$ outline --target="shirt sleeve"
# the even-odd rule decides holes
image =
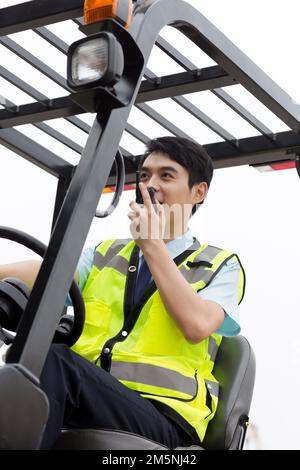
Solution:
[[[94,257],[95,247],[89,247],[85,249],[84,250],[81,255],[77,266],[77,270],[79,274],[79,287],[82,292],[92,268],[93,262]]]
[[[235,336],[240,333],[240,322],[238,310],[238,282],[240,267],[239,263],[232,257],[221,269],[209,285],[199,292],[200,297],[206,300],[214,301],[222,307],[225,313],[225,318],[220,328],[215,332],[223,336]]]
[[[81,255],[77,265],[77,269],[79,276],[79,287],[80,291],[82,291],[85,285],[89,275],[92,268],[94,255],[95,247],[89,247],[85,249],[84,249]],[[65,305],[68,307],[72,306],[72,302],[69,295],[68,296],[65,303]]]

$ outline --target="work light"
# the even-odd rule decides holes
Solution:
[[[70,47],[68,52],[67,75],[68,84],[72,89],[76,90],[88,88],[95,88],[98,86],[112,86],[121,78],[124,68],[124,57],[122,47],[114,35],[109,32],[102,32],[89,36],[74,43]]]

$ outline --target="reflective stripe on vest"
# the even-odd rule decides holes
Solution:
[[[121,248],[127,245],[131,241],[128,239],[123,240],[118,240],[114,241],[107,251],[105,255],[102,255],[99,251],[95,251],[94,255],[93,264],[95,266],[100,270],[107,266],[113,267],[119,271],[123,274],[126,274],[127,269],[124,270],[124,263],[127,267],[128,264],[127,261],[123,258],[115,255],[119,252]],[[117,258],[117,261],[116,261],[112,258]]]
[[[192,267],[188,269],[184,264],[178,268],[188,283],[193,284],[202,280],[207,286],[215,272],[206,265],[201,265],[202,262],[212,265],[212,261],[217,255],[223,251],[220,248],[208,245],[198,254],[194,256],[191,263]],[[128,261],[122,256],[118,255],[118,252],[131,241],[127,239],[123,240],[117,240],[112,243],[104,256],[96,250],[94,257],[93,264],[97,269],[101,270],[105,267],[114,269],[124,275],[126,275],[129,267]],[[201,246],[197,239],[189,249],[198,251]]]
[[[214,337],[212,336],[209,337],[208,351],[210,358],[212,362],[215,362],[215,359],[217,355],[218,349],[218,345]]]
[[[137,382],[184,393],[191,396],[195,396],[197,391],[197,382],[193,376],[193,378],[185,376],[175,371],[166,368],[144,363],[137,363],[118,361],[113,361],[110,373],[119,380],[122,380],[130,382]]]
[[[218,397],[219,393],[219,384],[216,382],[206,379],[205,380],[206,385],[210,392],[212,396]]]

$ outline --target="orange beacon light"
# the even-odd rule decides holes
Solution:
[[[132,0],[85,0],[84,5],[84,20],[86,24],[88,24],[107,19],[112,18],[114,19],[127,29],[131,23],[132,15]]]

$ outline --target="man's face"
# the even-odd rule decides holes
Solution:
[[[159,202],[164,205],[166,216],[166,224],[172,238],[177,236],[186,231],[188,221],[193,205],[200,202],[205,198],[207,191],[207,184],[203,182],[196,185],[190,190],[188,183],[189,176],[187,170],[179,164],[171,159],[165,154],[158,152],[153,152],[146,158],[140,171],[140,180],[145,183],[147,187],[153,187],[156,191],[156,197]]]

